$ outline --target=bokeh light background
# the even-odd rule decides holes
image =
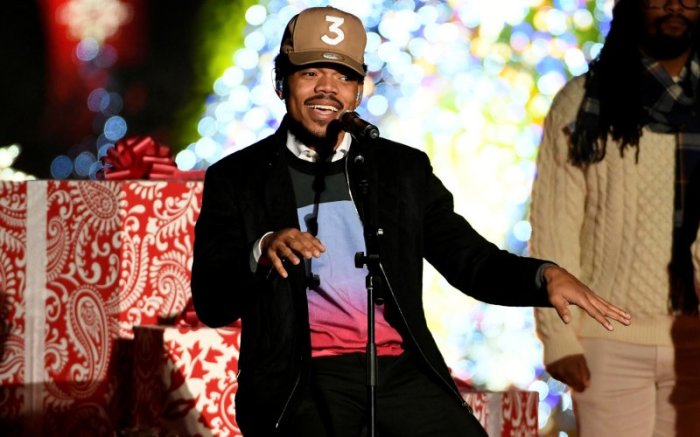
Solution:
[[[185,123],[180,134],[181,144],[172,144],[180,170],[199,169],[274,132],[284,113],[284,106],[274,93],[272,81],[273,62],[286,22],[304,7],[331,5],[359,15],[369,32],[366,59],[369,68],[360,115],[379,126],[382,136],[424,150],[431,158],[436,173],[455,196],[456,209],[484,236],[513,252],[526,254],[531,229],[526,217],[542,123],[554,95],[572,75],[585,73],[589,61],[598,54],[609,25],[613,0],[568,0],[328,1],[207,1],[201,38],[206,56],[200,86],[211,91],[190,123]],[[539,391],[541,434],[564,435],[573,431],[571,398],[564,386],[543,373],[541,345],[534,334],[533,311],[480,304],[455,291],[427,264],[424,301],[430,325],[453,373],[481,388],[498,391],[513,387]],[[107,70],[119,54],[107,41],[130,16],[129,6],[119,0],[70,0],[58,18],[76,32],[75,62]],[[51,173],[58,178],[94,176],[100,166],[98,159],[119,139],[129,135],[129,119],[120,115],[123,102],[117,90],[97,85],[86,103],[100,121],[101,130],[95,134],[94,151],[86,151],[74,158],[57,155]],[[215,26],[207,33],[206,19],[219,23],[226,19],[226,26]]]

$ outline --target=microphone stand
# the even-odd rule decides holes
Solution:
[[[375,297],[376,287],[380,287],[381,279],[379,241],[384,231],[377,224],[377,212],[371,200],[371,193],[369,181],[369,173],[367,161],[367,153],[368,149],[365,145],[365,141],[371,142],[375,138],[365,139],[358,135],[353,135],[358,144],[359,153],[352,160],[358,181],[357,185],[360,203],[360,217],[363,224],[366,252],[357,252],[354,259],[356,268],[367,267],[368,273],[366,277],[367,301],[367,343],[366,348],[367,370],[368,404],[367,432],[368,437],[376,437],[376,391],[378,376],[377,349],[375,334],[375,302],[381,303],[382,299]]]

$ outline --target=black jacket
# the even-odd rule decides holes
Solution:
[[[236,406],[236,418],[243,432],[252,435],[268,435],[290,415],[299,386],[305,383],[310,355],[310,343],[305,275],[302,266],[287,265],[289,279],[283,279],[273,270],[259,266],[254,275],[249,267],[252,245],[266,232],[291,227],[299,228],[292,185],[286,161],[286,129],[284,122],[275,134],[212,165],[206,173],[201,213],[196,225],[192,279],[192,296],[198,316],[206,324],[217,328],[242,318],[242,333]],[[452,196],[433,173],[427,155],[417,150],[382,138],[368,148],[353,141],[347,163],[351,192],[361,214],[354,158],[362,148],[367,162],[371,211],[378,207],[377,224],[383,231],[380,247],[385,286],[382,290],[388,306],[388,320],[403,336],[405,348],[422,359],[446,390],[455,395],[455,402],[462,402],[445,363],[427,326],[422,303],[422,265],[424,257],[456,288],[484,302],[512,306],[549,306],[546,291],[535,287],[536,272],[543,261],[513,255],[486,241],[460,216],[454,212]]]

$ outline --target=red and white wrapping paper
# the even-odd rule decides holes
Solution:
[[[527,391],[517,391],[497,392],[475,391],[465,390],[461,392],[464,398],[472,408],[475,416],[486,430],[489,436],[512,437],[533,437],[538,435],[538,409],[539,397],[537,392]]]
[[[31,355],[33,349],[32,345],[25,345],[26,323],[27,319],[24,302],[27,285],[26,269],[27,257],[27,184],[0,181],[0,423],[5,422],[7,417],[19,417],[24,406],[25,398],[23,387],[25,379],[30,380],[33,376],[24,370],[25,354]]]
[[[236,376],[240,341],[240,324],[227,328],[214,329],[203,327],[135,327],[135,338],[134,387],[134,399],[133,407],[134,429],[138,431],[165,431],[182,435],[219,436],[226,437],[241,436],[240,431],[235,421],[234,398],[237,388]]]
[[[3,307],[3,349],[0,364],[0,419],[13,429],[34,434],[49,433],[59,429],[65,435],[88,431],[93,433],[112,432],[129,424],[122,404],[130,401],[124,391],[130,387],[130,351],[133,325],[152,324],[172,319],[181,311],[190,295],[189,288],[194,225],[201,206],[202,182],[112,181],[31,181],[22,183],[0,182],[0,289]],[[125,366],[128,376],[124,382]]]

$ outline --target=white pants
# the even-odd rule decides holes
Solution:
[[[582,393],[573,393],[574,407],[580,437],[616,437],[677,436],[700,437],[700,338],[689,337],[689,344],[673,347],[649,346],[598,339],[581,339],[591,374],[591,386]]]

